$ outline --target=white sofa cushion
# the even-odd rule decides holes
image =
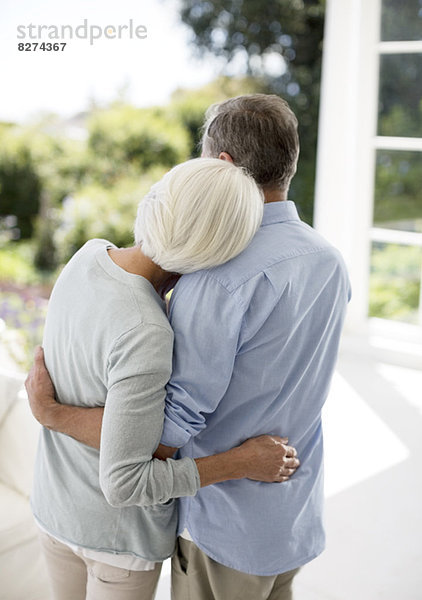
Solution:
[[[36,533],[34,525],[34,521],[28,500],[19,493],[0,482],[0,558],[4,552],[22,544],[33,538]]]
[[[30,508],[28,500],[18,493],[0,482],[0,600],[48,600],[50,596],[48,585],[46,569],[39,542],[37,529]]]
[[[0,370],[0,428],[12,404],[16,399],[18,392],[22,388],[24,380],[24,376],[15,373],[7,372]]]
[[[40,427],[32,415],[27,399],[25,390],[21,390],[10,409],[0,429],[0,481],[28,498],[31,491],[32,485],[34,463],[38,441]]]
[[[39,431],[39,426],[31,414],[25,392],[22,387],[24,377],[0,372],[0,600],[49,600],[50,596],[45,565],[38,538],[38,532],[31,511],[28,499],[32,483],[33,466]]]

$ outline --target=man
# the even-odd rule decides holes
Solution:
[[[300,221],[293,203],[287,200],[288,187],[296,170],[299,148],[296,119],[286,102],[277,97],[258,94],[231,99],[209,108],[204,130],[202,156],[224,159],[247,169],[264,191],[265,201],[263,224],[247,249],[223,266],[183,276],[174,288],[168,315],[175,334],[173,370],[167,393],[163,445],[180,448],[179,456],[199,457],[227,450],[246,438],[269,432],[280,435],[287,432],[301,459],[301,468],[282,486],[261,484],[247,480],[220,483],[200,490],[194,497],[180,499],[178,550],[172,566],[173,599],[215,600],[290,600],[292,581],[298,569],[321,553],[325,545],[322,518],[323,492],[323,471],[321,413],[336,361],[340,334],[350,291],[346,270],[339,253],[311,228]],[[99,425],[92,420],[92,431]],[[77,436],[77,426],[70,434]]]

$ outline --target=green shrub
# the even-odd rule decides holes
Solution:
[[[369,316],[404,321],[412,323],[417,323],[420,292],[420,277],[422,261],[422,252],[421,248],[392,244],[374,244],[372,256],[370,283],[370,301]]]
[[[191,158],[199,156],[199,144],[201,137],[201,128],[204,122],[205,113],[208,107],[213,104],[238,95],[250,93],[263,92],[268,91],[264,83],[257,78],[247,77],[235,77],[221,76],[210,83],[198,89],[178,89],[172,94],[171,101],[166,110],[168,114],[182,124],[189,134],[190,142],[189,154]]]
[[[0,320],[4,321],[6,328],[0,328],[0,340],[14,362],[25,371],[29,369],[32,362],[35,346],[42,343],[42,339],[48,301],[29,290],[23,290],[19,291],[14,291],[2,292],[0,299]]]
[[[108,109],[95,112],[92,116],[88,124],[89,133],[88,146],[93,158],[93,163],[99,160],[97,172],[103,182],[105,178],[126,176],[133,170],[140,173],[157,165],[169,167],[188,158],[189,154],[189,139],[186,131],[180,123],[166,115],[163,109],[139,109],[131,106],[118,104]]]
[[[15,237],[30,238],[33,232],[33,221],[39,210],[39,202],[41,191],[41,181],[36,171],[36,167],[26,139],[20,135],[16,134],[15,128],[10,127],[6,129],[2,128],[0,134],[0,215],[5,216],[14,215],[17,219],[15,230]]]
[[[5,282],[12,282],[16,284],[27,285],[35,284],[39,279],[39,275],[33,264],[33,245],[27,242],[22,242],[18,243],[10,243],[0,249],[0,281]]]
[[[161,167],[157,167],[137,178],[120,178],[110,190],[93,183],[82,188],[73,195],[65,199],[62,211],[58,216],[59,224],[54,235],[54,243],[59,250],[61,262],[65,262],[88,240],[94,238],[102,238],[107,239],[119,246],[127,246],[133,244],[133,227],[139,202],[149,190],[152,184],[159,180],[167,169]]]

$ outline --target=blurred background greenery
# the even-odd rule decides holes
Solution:
[[[29,124],[0,123],[0,290],[2,294],[0,316],[11,329],[19,330],[20,336],[14,347],[31,349],[40,340],[42,318],[50,291],[61,267],[84,242],[93,237],[103,237],[123,246],[132,244],[132,229],[137,203],[157,179],[174,164],[199,155],[198,144],[205,111],[210,104],[238,94],[257,92],[283,94],[299,117],[302,148],[299,168],[291,193],[305,221],[312,223],[314,178],[324,14],[324,2],[319,0],[295,3],[285,0],[270,3],[265,11],[257,0],[204,2],[181,0],[180,18],[191,29],[194,49],[206,60],[207,52],[224,58],[223,64],[227,66],[240,59],[243,65],[240,76],[228,75],[224,65],[220,76],[214,81],[196,90],[176,89],[167,105],[148,108],[138,108],[119,98],[105,106],[93,106],[68,121],[54,114],[45,115]],[[14,350],[15,357],[26,367],[29,360]]]
[[[220,77],[196,90],[177,89],[165,106],[138,108],[119,96],[107,105],[93,105],[69,120],[50,113],[25,124],[0,122],[0,290],[2,297],[0,316],[9,328],[19,331],[19,344],[29,351],[16,358],[26,369],[32,347],[41,340],[42,322],[51,288],[60,269],[73,253],[92,237],[106,238],[121,246],[132,244],[132,228],[137,204],[153,183],[174,164],[199,155],[199,133],[206,108],[212,103],[235,95],[254,92],[275,93],[286,98],[297,115],[300,125],[301,152],[299,166],[290,193],[304,221],[312,223],[325,0],[278,0],[266,3],[264,11],[260,0],[210,0],[180,0],[180,19],[191,29],[194,51],[205,60],[212,54],[222,58],[224,65]],[[369,315],[412,321],[417,310],[420,292],[420,253],[416,249],[378,243],[372,249],[372,270]],[[411,220],[419,232],[422,225],[419,192],[421,185],[419,154],[384,151],[377,156],[376,192],[374,225],[400,229],[400,219]],[[402,96],[408,80],[419,76],[420,64],[403,66],[403,58],[386,57],[381,64],[379,135],[396,135],[397,128],[402,129],[401,135],[419,135],[422,125],[422,105],[419,95]],[[241,76],[228,75],[228,69],[237,62],[243,65]]]

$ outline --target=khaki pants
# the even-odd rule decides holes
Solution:
[[[104,564],[78,555],[65,545],[43,532],[40,532],[40,539],[47,566],[51,591],[53,600],[153,600],[161,569],[161,563],[157,563],[156,568],[151,571],[131,571]]]
[[[292,581],[299,568],[276,576],[256,576],[243,573],[220,564],[205,555],[194,543],[178,537],[177,550],[172,560],[172,600],[292,600]]]

